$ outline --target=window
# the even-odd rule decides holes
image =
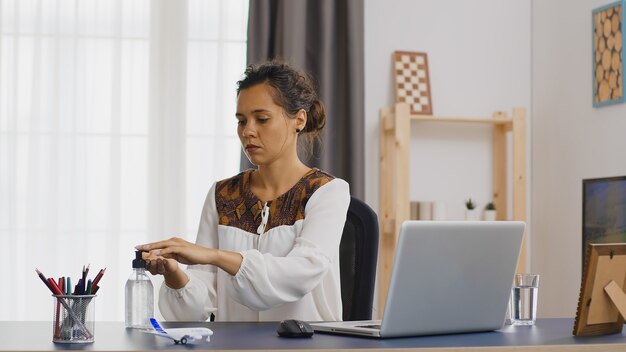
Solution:
[[[4,282],[11,283],[12,289],[0,293],[0,320],[49,320],[51,302],[49,293],[33,272],[36,266],[49,277],[69,276],[77,281],[82,265],[91,264],[91,274],[106,266],[97,303],[96,320],[124,320],[124,284],[129,274],[134,245],[177,235],[193,241],[205,196],[212,182],[238,173],[240,149],[236,134],[235,105],[235,84],[245,68],[248,1],[241,0],[193,0],[172,2],[143,0],[0,0],[0,234],[3,244],[0,255],[0,272]],[[157,293],[160,280],[153,281]]]

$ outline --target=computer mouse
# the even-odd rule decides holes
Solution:
[[[285,337],[311,337],[314,332],[313,328],[307,323],[303,321],[292,319],[288,319],[280,322],[277,331],[278,336]]]

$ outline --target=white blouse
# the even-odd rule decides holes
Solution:
[[[342,308],[339,263],[339,246],[350,200],[349,187],[345,181],[313,169],[292,189],[275,200],[266,203],[270,209],[268,222],[261,236],[256,232],[263,219],[261,203],[249,190],[248,181],[251,170],[213,185],[206,198],[203,209],[196,243],[206,247],[217,248],[241,253],[243,260],[239,270],[234,277],[213,265],[191,265],[185,271],[190,280],[182,289],[171,289],[164,282],[160,290],[159,308],[165,320],[194,321],[206,321],[212,312],[218,321],[277,321],[285,319],[299,319],[307,321],[342,321]],[[237,187],[225,190],[224,185],[239,177]],[[216,205],[216,197],[220,198],[220,206]],[[248,199],[247,205],[240,198]],[[225,193],[228,199],[222,200]]]

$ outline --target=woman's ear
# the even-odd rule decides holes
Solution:
[[[295,122],[296,130],[297,133],[304,130],[307,122],[307,114],[305,110],[304,109],[300,109],[296,114],[294,118]]]
[[[298,129],[302,132],[304,130],[304,126],[306,126],[307,116],[306,111],[303,110],[305,109],[300,109],[296,114],[295,118],[294,118],[296,125],[296,129]]]

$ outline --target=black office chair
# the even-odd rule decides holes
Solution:
[[[378,253],[379,231],[377,214],[365,203],[352,196],[350,203],[340,245],[340,261],[341,291],[343,306],[343,320],[347,321],[362,320],[368,320],[372,318],[372,311]]]

